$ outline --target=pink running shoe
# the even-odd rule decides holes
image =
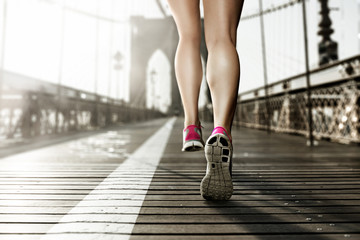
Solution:
[[[202,139],[202,134],[201,125],[197,126],[198,125],[188,125],[183,131],[183,146],[182,151],[197,151],[203,149],[204,145],[204,141]]]
[[[232,157],[233,151],[232,140],[224,127],[216,127],[213,131],[211,135],[206,142],[205,149],[205,156],[207,161],[207,165],[206,174],[202,180],[200,188],[201,194],[205,199],[210,200],[229,200],[233,193],[232,172]]]

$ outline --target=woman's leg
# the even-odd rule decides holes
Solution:
[[[201,83],[203,74],[200,54],[201,32],[201,26],[199,4],[199,0],[167,0],[176,23],[178,31],[180,37],[175,58],[175,68],[176,76],[184,108],[185,117],[185,121],[184,123],[185,127],[189,125],[199,125],[198,108],[198,101]]]
[[[205,38],[208,50],[207,73],[207,79],[210,89],[212,99],[214,116],[214,127],[221,126],[225,128],[230,135],[233,118],[235,111],[239,85],[240,69],[239,59],[236,49],[236,35],[243,4],[243,0],[203,0],[204,8]]]
[[[208,50],[207,73],[207,79],[210,89],[212,99],[214,116],[214,127],[221,127],[215,129],[206,142],[205,149],[205,155],[207,162],[207,167],[205,175],[201,182],[200,188],[201,194],[206,200],[227,200],[233,195],[232,170],[232,160],[233,150],[230,131],[236,106],[239,85],[240,67],[239,60],[236,49],[236,36],[237,28],[243,4],[243,0],[203,0],[204,6],[205,38]]]

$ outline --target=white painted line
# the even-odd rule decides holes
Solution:
[[[69,235],[78,233],[75,238],[78,239],[122,239],[126,240],[130,239],[132,231],[154,174],[165,149],[167,143],[176,118],[174,117],[167,121],[165,125],[162,127],[142,145],[125,161],[84,198],[84,200],[90,200],[95,198],[94,193],[96,193],[96,198],[106,199],[99,201],[81,201],[64,216],[60,219],[59,223],[54,225],[41,239],[44,240],[64,239],[68,239]],[[124,193],[123,188],[127,188],[126,183],[118,185],[109,193],[104,192],[102,196],[98,195],[108,188],[109,182],[113,182],[114,177],[119,178],[119,173],[125,171],[143,173],[149,178],[142,178],[139,175],[139,181],[141,178],[141,190],[131,189],[134,198],[136,197],[136,201],[131,201],[131,207],[126,208],[121,207],[124,203],[129,204],[129,201],[117,200],[112,200],[113,194],[119,195]],[[109,214],[108,222],[100,223],[96,222],[99,218],[93,217],[92,213]],[[78,214],[82,214],[82,222],[74,223],[74,216],[71,214]],[[114,203],[119,205],[119,208],[107,207],[104,203],[107,199],[112,206]],[[99,207],[99,203],[104,204],[104,207]],[[89,203],[93,203],[95,207],[89,206]],[[130,213],[135,215],[127,215]],[[95,233],[93,234],[85,234],[87,233]],[[131,194],[125,193],[129,196]]]

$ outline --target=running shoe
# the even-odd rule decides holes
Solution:
[[[226,130],[222,127],[216,127],[213,131],[211,135],[206,142],[205,149],[205,156],[207,161],[207,165],[206,174],[202,180],[200,188],[201,194],[204,199],[209,200],[229,200],[233,193],[232,172],[232,157],[233,151],[232,140]]]
[[[197,151],[203,149],[204,145],[204,142],[202,138],[202,134],[201,125],[188,125],[183,131],[183,146],[182,151]]]

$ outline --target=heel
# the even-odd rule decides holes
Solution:
[[[206,174],[202,180],[200,188],[201,194],[204,199],[211,200],[229,200],[233,193],[232,172],[231,174],[232,162],[232,146],[230,141],[225,135],[221,134],[215,134],[210,136],[206,143],[205,148],[205,154],[207,162],[207,167]]]

